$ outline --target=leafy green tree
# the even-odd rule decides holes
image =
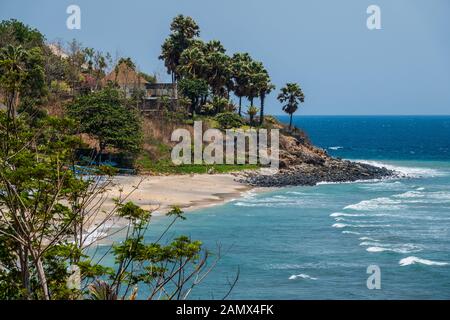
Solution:
[[[283,111],[290,115],[290,119],[289,128],[291,131],[292,127],[292,118],[293,114],[297,111],[299,104],[305,102],[305,97],[303,92],[299,85],[295,83],[287,83],[281,90],[277,98],[280,102],[284,104],[282,107]]]
[[[194,113],[199,111],[200,103],[202,97],[208,96],[208,85],[206,81],[202,79],[183,78],[183,79],[179,81],[179,89],[181,94],[189,99],[191,103],[190,106],[190,112],[193,117]]]
[[[44,48],[45,42],[45,37],[36,29],[32,28],[17,20],[11,18],[11,20],[0,21],[0,48],[8,45],[15,46],[21,46],[25,49],[30,49],[36,47]]]
[[[30,126],[26,118],[19,118],[14,124],[5,112],[0,111],[0,231],[0,299],[135,299],[139,289],[146,285],[149,289],[147,299],[186,299],[191,292],[212,269],[219,256],[210,267],[207,263],[209,255],[200,242],[181,235],[165,246],[167,230],[177,221],[185,219],[181,210],[174,207],[167,215],[173,219],[157,241],[146,243],[144,235],[150,224],[152,213],[126,201],[128,194],[119,196],[112,210],[103,212],[106,216],[98,219],[106,193],[113,185],[113,171],[107,168],[99,168],[96,176],[82,177],[73,171],[74,151],[81,143],[73,133],[73,121],[46,117],[36,126]],[[128,222],[123,229],[126,235],[122,242],[112,245],[112,253],[115,262],[115,266],[104,266],[95,257],[87,255],[86,251],[92,243],[89,239],[99,230],[109,230],[105,223],[116,214]],[[92,221],[97,220],[99,224],[92,226]]]
[[[136,155],[140,150],[142,138],[140,119],[136,112],[132,109],[126,107],[127,101],[123,98],[118,90],[108,87],[103,90],[79,97],[71,104],[67,108],[68,114],[78,122],[80,133],[85,133],[94,137],[99,141],[99,153],[102,154],[106,147],[113,147]]]
[[[6,104],[9,115],[14,121],[21,94],[29,99],[39,100],[47,94],[43,64],[43,59],[41,49],[37,47],[27,50],[20,46],[8,45],[0,50],[0,80],[1,90],[5,96]]]

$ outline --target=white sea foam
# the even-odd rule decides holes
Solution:
[[[355,217],[366,216],[362,214],[358,214],[346,213],[337,212],[335,213],[330,214],[330,217]]]
[[[385,197],[380,197],[382,198],[377,198],[369,200],[365,200],[358,203],[349,205],[344,208],[344,210],[367,211],[390,210],[397,210],[406,207],[401,205],[401,200],[396,200]]]
[[[360,235],[361,233],[353,231],[344,230],[343,232],[342,230],[342,234],[347,234]]]
[[[397,245],[389,244],[385,244],[369,242],[364,242],[359,245],[365,245],[370,246],[365,250],[372,253],[387,252],[401,253],[404,254],[422,251],[422,248],[416,245],[412,244],[405,244]]]
[[[289,280],[306,279],[311,280],[316,280],[319,278],[308,276],[310,275],[304,274],[299,274],[297,275],[291,275],[289,278]]]
[[[376,240],[372,238],[368,237],[360,237],[359,240],[366,241],[374,241],[378,242],[380,240]]]
[[[344,148],[341,146],[331,146],[333,147],[329,147],[328,149],[333,150],[339,150]]]
[[[334,228],[344,228],[348,226],[347,224],[340,223],[336,223],[331,226]]]
[[[385,181],[366,183],[362,184],[358,186],[360,188],[366,190],[374,191],[399,190],[399,191],[404,189],[406,187],[405,186],[401,181],[383,180]]]
[[[393,170],[400,173],[402,176],[407,177],[415,178],[426,177],[432,177],[445,176],[446,173],[435,169],[419,167],[412,167],[398,166],[375,161],[357,160],[357,162],[368,164],[374,166],[380,167],[384,167],[390,170]]]
[[[443,204],[450,203],[450,192],[444,191],[428,192],[413,190],[415,191],[408,191],[404,193],[395,195],[392,197],[397,199],[401,199],[402,203],[410,204],[419,203],[425,203]]]
[[[446,262],[440,262],[424,259],[413,256],[409,256],[409,257],[402,259],[399,261],[399,265],[402,266],[406,266],[416,264],[422,264],[430,266],[445,266],[449,264]]]

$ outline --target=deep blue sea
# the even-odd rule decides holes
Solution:
[[[373,116],[325,117],[299,116],[294,119],[295,124],[305,130],[313,142],[335,156],[383,165],[407,174],[409,178],[390,180],[337,184],[323,184],[313,187],[295,187],[279,189],[265,193],[250,192],[243,197],[222,205],[189,213],[187,220],[176,225],[169,235],[185,234],[203,241],[205,246],[214,252],[219,242],[223,256],[217,266],[202,285],[196,288],[191,298],[221,298],[228,289],[227,283],[240,269],[240,278],[230,297],[236,299],[450,299],[450,117],[425,117],[409,116],[395,117]],[[377,265],[381,271],[381,290],[369,290],[366,286],[368,265]],[[168,221],[160,219],[156,221],[145,239],[154,240]],[[280,117],[284,121],[288,121],[288,117]]]

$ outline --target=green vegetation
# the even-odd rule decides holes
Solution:
[[[152,213],[126,200],[128,194],[121,194],[116,198],[112,209],[106,212],[103,204],[108,192],[113,186],[114,169],[102,166],[96,170],[97,175],[81,176],[75,173],[74,166],[76,162],[75,151],[83,145],[77,130],[96,136],[101,150],[109,146],[132,152],[138,152],[141,132],[138,119],[117,90],[107,87],[101,90],[78,91],[76,73],[68,73],[61,80],[70,85],[71,92],[76,92],[75,101],[68,106],[72,118],[49,116],[44,112],[39,114],[22,111],[31,109],[29,103],[37,110],[52,92],[46,90],[47,82],[42,81],[46,63],[41,54],[41,47],[24,47],[19,43],[38,38],[35,31],[15,21],[0,23],[0,39],[4,39],[4,29],[14,36],[11,41],[0,49],[0,82],[1,96],[6,103],[6,109],[0,111],[0,299],[14,300],[19,299],[29,300],[88,299],[114,300],[135,299],[140,288],[147,286],[147,299],[186,299],[192,291],[211,270],[216,261],[208,266],[209,252],[204,249],[201,242],[184,236],[169,239],[166,232],[176,221],[185,219],[181,210],[175,207],[167,214],[172,221],[155,242],[146,242],[143,237],[150,225]],[[124,240],[112,246],[111,250],[115,263],[113,268],[102,265],[101,260],[88,256],[87,251],[94,240],[98,240],[98,233],[109,231],[107,221],[117,214],[126,221]],[[94,60],[89,66],[95,68]],[[93,52],[87,52],[89,58]]]
[[[121,58],[116,66],[112,65],[111,55],[83,46],[74,39],[65,48],[59,44],[48,45],[40,32],[16,20],[0,21],[0,98],[6,107],[0,114],[0,299],[135,299],[138,286],[147,286],[150,293],[147,298],[178,299],[186,298],[194,287],[212,270],[207,264],[208,253],[199,242],[182,236],[161,243],[166,230],[155,243],[146,243],[143,236],[151,222],[151,212],[126,201],[127,195],[121,194],[112,210],[104,213],[103,200],[113,184],[115,168],[99,165],[88,178],[76,174],[77,152],[88,145],[100,155],[106,151],[134,157],[136,166],[145,173],[162,174],[221,173],[258,168],[258,165],[173,165],[170,159],[172,145],[169,139],[172,128],[189,127],[196,120],[202,120],[205,128],[227,129],[257,127],[274,128],[281,126],[273,117],[264,115],[265,99],[275,88],[264,65],[245,52],[229,56],[220,41],[201,41],[199,25],[191,18],[179,14],[170,25],[171,33],[162,46],[161,58],[179,91],[176,106],[171,96],[161,96],[159,102],[163,111],[158,117],[138,113],[147,88],[140,86],[132,90],[119,84],[119,78],[125,78],[123,66],[140,81],[156,83],[155,77],[138,70],[131,58]],[[127,222],[125,239],[111,248],[116,262],[114,268],[109,268],[90,258],[86,252],[95,234],[107,227],[104,222],[118,214]],[[278,96],[285,112],[292,116],[304,99],[304,94],[298,84],[288,83]],[[173,219],[169,226],[185,217],[177,207],[168,214]],[[243,118],[242,101],[244,97],[250,104],[246,111],[249,119]],[[230,98],[233,93],[240,101],[236,107]],[[260,100],[259,108],[254,105],[255,98]],[[106,216],[97,220],[100,213]]]
[[[243,126],[244,125],[244,121],[242,117],[237,114],[230,112],[226,112],[228,113],[224,113],[218,114],[215,118],[215,119],[218,123],[220,127],[220,128],[224,129],[239,128]]]
[[[189,165],[185,164],[181,165],[175,165],[168,159],[163,159],[156,162],[149,158],[148,154],[143,154],[137,161],[137,165],[141,171],[156,174],[214,174],[234,172],[245,170],[255,170],[259,168],[259,165],[252,165],[250,164],[240,165],[216,164],[212,165],[197,165],[193,164]]]
[[[127,100],[121,96],[120,92],[114,88],[106,87],[106,88],[94,93],[79,97],[67,107],[68,115],[77,121],[81,133],[85,133],[94,136],[99,142],[99,153],[102,154],[106,147],[111,147],[137,155],[141,148],[142,138],[140,120],[136,111],[126,106]]]
[[[252,107],[255,98],[260,98],[260,107],[259,124],[262,125],[264,121],[264,104],[266,96],[276,87],[271,83],[269,74],[262,63],[252,59],[248,53],[236,53],[231,57],[227,55],[226,50],[220,41],[216,40],[205,42],[199,38],[200,28],[192,18],[181,15],[175,17],[171,25],[171,33],[162,46],[162,52],[159,58],[164,61],[168,74],[172,74],[172,82],[178,81],[181,94],[191,100],[190,112],[193,116],[194,113],[214,116],[225,111],[234,111],[235,108],[230,101],[230,94],[233,92],[239,100],[238,114],[242,116],[242,98],[247,97]]]

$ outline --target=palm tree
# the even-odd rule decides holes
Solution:
[[[292,127],[292,115],[297,111],[299,104],[304,102],[305,98],[302,90],[298,84],[294,83],[287,83],[285,87],[281,88],[281,91],[277,98],[281,103],[285,103],[282,108],[283,111],[290,115],[289,131]]]
[[[247,113],[249,115],[250,123],[251,127],[254,123],[254,117],[255,117],[259,110],[256,106],[249,106]]]
[[[170,35],[164,42],[162,46],[162,51],[159,57],[159,59],[163,60],[167,69],[168,74],[171,74],[172,78],[172,83],[179,79],[178,69],[180,57],[184,50],[186,50],[200,33],[199,27],[195,21],[190,17],[186,17],[182,15],[178,15],[172,21],[170,29],[172,33]]]
[[[205,57],[205,66],[206,68],[204,78],[208,82],[211,87],[213,94],[223,97],[225,97],[226,87],[231,77],[231,64],[230,57],[224,53],[218,52],[212,51],[214,52],[208,52]]]
[[[249,67],[251,63],[252,59],[248,53],[237,53],[233,55],[231,62],[232,78],[234,94],[239,98],[239,107],[238,112],[241,116],[242,101],[242,97],[245,97],[247,91],[249,80],[249,76],[250,72]]]
[[[268,73],[265,69],[264,72],[260,75],[260,79],[258,83],[260,102],[260,107],[261,105],[260,112],[260,125],[262,125],[264,121],[264,104],[266,96],[267,95],[271,93],[275,88],[275,86],[270,82],[270,78]]]
[[[257,61],[251,61],[248,68],[249,72],[248,77],[249,80],[247,84],[245,92],[251,106],[252,104],[253,106],[254,98],[260,96],[260,88],[262,80],[266,77],[266,71],[262,63]]]
[[[181,77],[194,78],[201,77],[204,71],[205,63],[205,57],[202,49],[197,46],[195,46],[187,49],[181,54],[179,62],[180,63],[177,70]]]

